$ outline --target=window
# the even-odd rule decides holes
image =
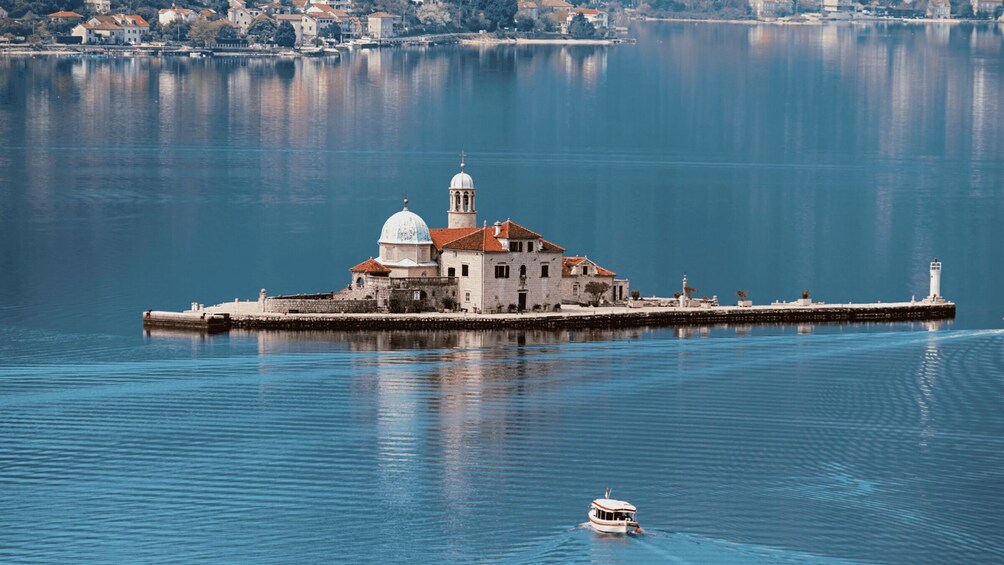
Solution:
[[[466,264],[462,264],[461,271],[462,276],[465,277],[469,276],[469,266]]]
[[[471,298],[471,294],[468,290],[466,293],[465,291],[465,299],[464,297],[465,302],[470,302]]]
[[[527,275],[527,270],[525,265],[521,265],[520,268],[520,278],[524,278],[525,279]]]
[[[510,252],[522,252],[523,248],[523,241],[509,241],[509,248]]]
[[[447,276],[450,277],[455,277],[456,275],[456,269],[453,267],[449,267],[447,271]]]
[[[510,271],[508,265],[495,265],[495,278],[509,278]]]
[[[534,242],[532,241],[528,242],[527,243],[527,252],[533,252],[534,250]]]
[[[574,283],[572,288],[572,292],[573,296],[578,296],[579,292],[579,285],[578,283]]]
[[[582,274],[584,275],[588,275],[588,266],[583,266],[582,269]]]
[[[542,264],[541,267],[541,278],[548,278],[549,276],[549,265],[547,264]]]

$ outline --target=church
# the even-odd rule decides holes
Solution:
[[[478,224],[475,183],[461,161],[460,170],[450,181],[447,227],[430,229],[421,217],[408,209],[406,198],[402,210],[389,217],[383,225],[378,242],[379,254],[351,268],[352,279],[349,286],[335,295],[336,299],[365,303],[352,310],[387,311],[424,311],[435,310],[489,313],[560,310],[560,304],[583,304],[597,301],[609,304],[623,303],[628,299],[629,282],[585,257],[566,257],[564,248],[546,239],[537,232],[511,221]],[[606,289],[602,295],[590,295],[585,287],[591,282],[605,283]]]

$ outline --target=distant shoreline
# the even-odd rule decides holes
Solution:
[[[645,16],[639,16],[631,19],[637,21],[691,23],[747,25],[779,25],[802,26],[819,26],[833,24],[865,24],[888,23],[917,25],[938,24],[948,24],[955,25],[968,23],[976,25],[989,24],[1004,25],[1004,22],[995,20],[953,19],[911,18],[877,17],[833,18],[816,17],[808,18],[803,16],[801,20],[784,19],[784,18],[766,20],[744,19],[685,18]]]

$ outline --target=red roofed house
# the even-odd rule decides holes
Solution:
[[[586,304],[590,303],[596,298],[587,292],[586,287],[590,282],[598,282],[608,285],[608,289],[599,300],[603,302],[612,303],[627,301],[629,291],[627,280],[615,279],[615,273],[599,265],[586,257],[574,256],[563,258],[562,269],[562,291],[563,301],[567,303]]]
[[[48,15],[48,19],[63,22],[68,22],[76,20],[83,19],[82,15],[75,12],[69,11],[60,11]]]
[[[71,30],[71,35],[81,37],[82,44],[137,44],[142,42],[143,38],[149,31],[149,24],[139,15],[116,14],[111,16],[107,15],[96,16],[84,23],[78,25]]]
[[[578,297],[563,297],[564,278],[568,278],[568,294],[577,283],[581,292],[586,279],[608,281],[612,288],[606,298],[607,302],[625,301],[628,293],[627,281],[614,281],[614,274],[583,257],[571,257],[569,277],[563,276],[563,248],[543,238],[540,234],[509,220],[478,226],[476,214],[476,191],[473,180],[463,169],[452,178],[449,188],[448,228],[430,229],[422,218],[408,209],[406,199],[404,209],[392,215],[384,224],[378,241],[379,255],[350,268],[352,279],[349,287],[335,294],[333,303],[348,301],[374,303],[376,308],[384,311],[454,309],[480,313],[555,310],[563,301],[578,302]]]
[[[576,14],[582,14],[586,20],[590,23],[597,29],[603,29],[607,28],[609,22],[607,13],[599,10],[583,8],[572,8],[574,9],[569,9],[566,18],[566,23],[570,24]]]

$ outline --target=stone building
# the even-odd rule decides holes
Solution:
[[[610,289],[604,298],[609,303],[626,301],[628,293],[628,280],[614,280],[614,274],[585,258],[568,258],[575,261],[576,283],[564,284],[564,248],[547,240],[538,233],[510,220],[477,226],[476,186],[461,162],[461,171],[452,177],[448,190],[449,205],[446,228],[430,229],[424,220],[405,206],[383,224],[378,242],[379,254],[351,268],[351,284],[332,298],[374,305],[377,310],[402,311],[438,309],[485,313],[556,310],[563,303],[578,303],[580,298],[569,293],[585,288],[586,278],[609,278]],[[566,285],[569,297],[562,296]]]
[[[629,287],[627,279],[616,279],[616,273],[603,267],[586,257],[571,256],[563,258],[562,267],[562,291],[563,303],[586,304],[593,302],[597,298],[589,293],[586,288],[589,283],[595,282],[607,285],[607,289],[599,298],[600,303],[610,303],[623,302],[629,298]]]

